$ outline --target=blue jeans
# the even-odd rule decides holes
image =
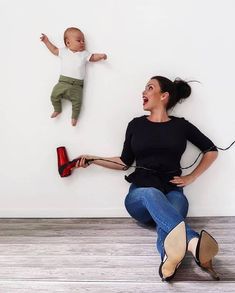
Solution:
[[[188,210],[188,201],[183,192],[183,188],[178,188],[165,194],[159,190],[155,188],[151,187],[138,187],[133,184],[131,184],[129,191],[125,199],[125,206],[129,214],[135,219],[140,222],[144,224],[150,223],[154,221],[156,224],[157,234],[158,236],[156,245],[159,252],[163,261],[164,255],[164,241],[168,233],[181,222],[185,220]],[[193,230],[186,224],[187,243],[193,238],[199,237],[199,234]]]

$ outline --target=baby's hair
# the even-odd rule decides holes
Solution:
[[[83,32],[79,29],[75,27],[70,27],[66,29],[64,33],[64,42],[65,46],[67,46],[66,42],[68,37],[68,35],[70,32],[77,31],[82,33]]]

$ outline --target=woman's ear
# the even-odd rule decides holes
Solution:
[[[164,100],[165,100],[169,98],[169,93],[168,92],[164,92],[161,97],[162,102]]]

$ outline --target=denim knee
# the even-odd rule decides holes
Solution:
[[[166,199],[165,195],[159,190],[153,187],[142,187],[138,188],[139,193],[140,191],[140,196],[143,201],[145,202],[146,199],[151,200],[153,200]]]
[[[157,196],[158,198],[158,192],[160,196],[161,191],[153,187],[135,187],[131,186],[128,194],[125,200],[125,202],[126,204],[126,201],[131,200],[135,201],[139,200],[143,201],[146,197],[154,199],[156,199]],[[163,193],[162,195],[164,195]]]
[[[124,202],[127,212],[135,219],[140,222],[145,224],[153,221],[153,220],[141,197],[141,192],[136,192],[140,190],[133,190],[133,187],[127,195]]]
[[[166,194],[166,196],[169,201],[180,214],[185,218],[186,218],[188,211],[189,204],[187,199],[183,192],[184,191],[180,191],[174,190]]]

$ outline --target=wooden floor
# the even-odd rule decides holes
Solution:
[[[61,292],[72,293],[76,292],[83,293],[112,293],[193,292],[235,292],[235,217],[225,217],[207,218],[191,218],[187,221],[196,230],[206,229],[219,241],[220,251],[215,260],[214,264],[221,277],[221,281],[213,281],[210,276],[196,265],[191,255],[187,254],[172,283],[163,283],[158,274],[160,259],[155,245],[156,235],[154,228],[148,228],[137,224],[134,220],[121,218],[87,219],[0,219],[0,293],[8,293]]]

